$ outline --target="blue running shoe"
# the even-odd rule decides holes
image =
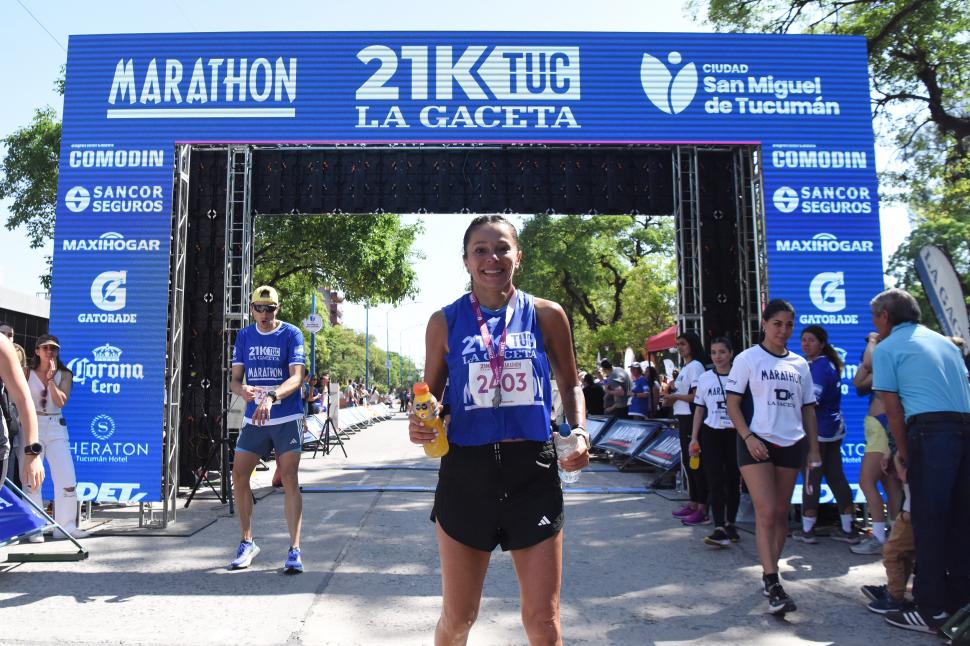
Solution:
[[[300,548],[292,547],[288,550],[288,554],[284,564],[284,573],[289,574],[295,574],[302,573],[304,569],[302,561]]]
[[[252,561],[260,553],[260,548],[252,541],[241,541],[239,545],[235,559],[230,562],[229,569],[233,570],[242,569],[249,567]]]

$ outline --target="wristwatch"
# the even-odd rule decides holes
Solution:
[[[267,392],[267,397],[270,398],[273,403],[277,402],[278,398],[277,394],[275,390],[272,390]]]
[[[43,450],[43,445],[39,443],[33,443],[24,446],[24,455],[40,455]]]

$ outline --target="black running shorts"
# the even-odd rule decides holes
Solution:
[[[769,456],[767,460],[759,461],[750,454],[746,442],[742,440],[741,433],[737,434],[737,454],[739,467],[756,464],[772,464],[777,467],[796,469],[800,470],[804,467],[807,451],[807,436],[790,446],[782,446],[771,443],[755,435],[759,439],[764,443],[768,450]]]
[[[522,549],[535,545],[557,534],[564,524],[563,497],[553,442],[520,441],[476,446],[451,446],[449,452],[442,458],[431,521],[437,522],[448,536],[469,547],[489,553],[499,544],[503,551]]]

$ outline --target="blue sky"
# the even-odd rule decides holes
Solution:
[[[342,1],[205,1],[171,0],[164,2],[100,0],[96,2],[21,0],[0,2],[0,71],[8,91],[0,106],[0,137],[29,122],[34,110],[49,104],[60,110],[61,99],[52,88],[65,57],[69,34],[217,31],[324,31],[365,30],[432,31],[455,30],[483,31],[641,31],[671,32],[708,31],[684,11],[685,3],[667,0],[564,0],[552,1],[492,0],[487,3],[447,3],[436,0],[350,2]],[[469,216],[423,216],[427,232],[417,245],[429,257],[418,266],[419,276],[434,276],[436,293],[459,294],[467,281],[457,249]],[[27,249],[25,231],[0,229],[0,285],[29,294],[41,291],[38,275],[44,271],[44,256],[51,254],[51,246],[40,250]],[[409,355],[423,354],[422,344],[408,339],[420,339],[423,324],[440,303],[423,294],[417,303],[390,314],[383,310],[372,312],[370,328],[383,345],[388,335],[392,351],[402,342]],[[890,255],[910,228],[901,208],[882,208],[883,257]],[[346,324],[363,330],[363,310],[347,307]],[[455,241],[455,254],[426,253],[448,241]],[[7,203],[0,203],[0,218],[4,223],[9,215]],[[891,155],[886,151],[877,151],[881,169]],[[441,284],[444,276],[453,284]]]

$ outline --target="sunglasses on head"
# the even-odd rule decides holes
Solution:
[[[252,306],[254,310],[258,313],[267,313],[274,312],[278,309],[276,305],[259,304],[253,304]]]
[[[47,344],[39,346],[41,350],[44,350],[54,352],[56,352],[60,349],[56,346],[52,345],[45,345]]]

